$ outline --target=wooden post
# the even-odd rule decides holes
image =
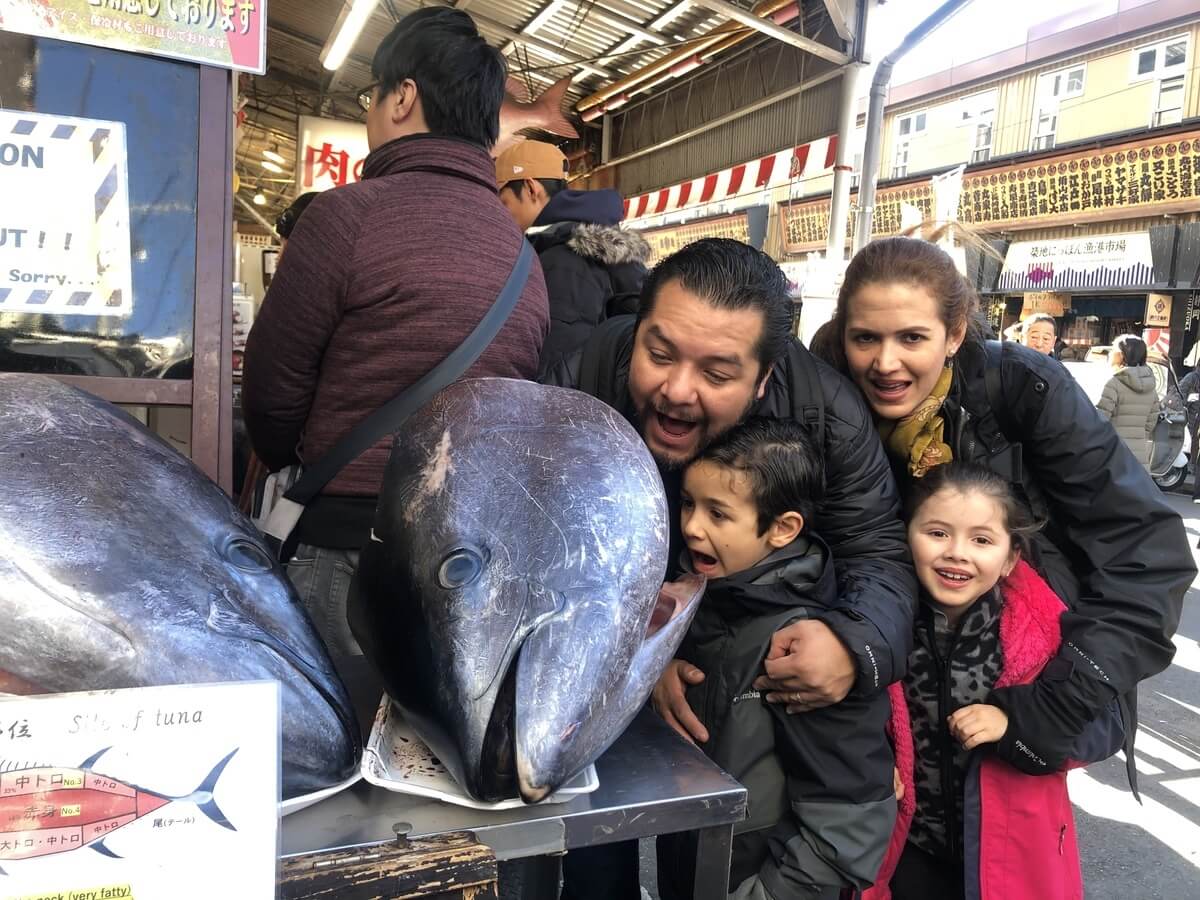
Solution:
[[[283,900],[399,900],[406,897],[427,900],[497,900],[497,863],[490,849],[476,842],[470,833],[450,833],[428,839],[382,844],[373,847],[317,853],[288,858],[281,863],[279,897]]]

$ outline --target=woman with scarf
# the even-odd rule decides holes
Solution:
[[[1032,774],[1055,772],[1070,758],[1081,758],[1077,738],[1114,700],[1120,703],[1130,762],[1137,684],[1169,665],[1183,597],[1196,572],[1181,520],[1168,506],[1142,466],[1059,362],[1018,344],[986,341],[979,320],[977,295],[948,255],[934,243],[898,236],[872,242],[854,257],[847,269],[833,323],[832,362],[854,381],[872,410],[901,488],[950,460],[979,463],[1004,477],[1045,528],[1037,537],[1030,561],[1069,608],[1062,618],[1062,647],[1037,680],[992,691],[988,700],[1008,715],[1013,765]],[[767,699],[800,713],[805,708],[791,674],[787,629],[776,634],[764,677],[756,686],[769,692]]]

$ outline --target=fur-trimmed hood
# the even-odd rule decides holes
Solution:
[[[628,263],[637,263],[646,264],[651,254],[651,248],[647,241],[637,232],[620,229],[620,227],[591,224],[578,224],[566,243],[569,248],[581,256],[593,259],[605,265],[618,265]]]

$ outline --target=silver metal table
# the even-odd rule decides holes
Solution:
[[[502,860],[524,859],[586,847],[680,831],[699,830],[695,900],[715,900],[726,897],[733,826],[746,815],[746,790],[695,748],[677,736],[649,709],[642,711],[627,730],[597,762],[599,789],[565,803],[486,812],[380,789],[364,782],[282,820],[281,854],[285,856],[381,844],[395,839],[393,825],[403,822],[411,825],[410,839],[458,831],[471,831]],[[343,668],[362,722],[371,722],[381,693],[374,678]]]

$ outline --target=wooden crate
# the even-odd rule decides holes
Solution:
[[[497,900],[497,863],[490,849],[476,842],[470,833],[451,833],[434,838],[379,845],[371,848],[318,853],[289,858],[281,862],[279,897],[284,900],[399,900],[406,897],[427,900]]]

